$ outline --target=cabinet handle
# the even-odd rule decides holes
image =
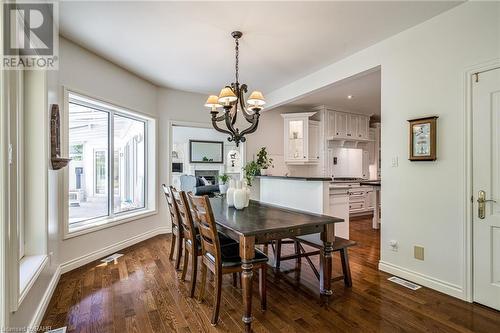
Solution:
[[[347,136],[351,136],[351,134],[347,134]]]
[[[357,135],[360,137],[361,137],[361,134]]]
[[[304,160],[306,157],[307,156],[303,156]]]
[[[337,132],[336,135],[339,135],[339,132]]]

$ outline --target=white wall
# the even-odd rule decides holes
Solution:
[[[466,171],[465,72],[472,66],[500,57],[500,2],[468,2],[310,75],[268,94],[269,103],[276,106],[342,79],[374,67],[381,65],[381,95],[382,177],[383,181],[382,202],[381,268],[458,297],[466,298],[465,238],[466,222]],[[408,124],[406,120],[424,115],[438,115],[438,160],[434,162],[408,162]],[[413,245],[425,246],[425,262],[413,259]],[[399,252],[389,251],[388,240],[398,240]],[[399,157],[399,168],[391,167],[391,158]],[[267,140],[273,138],[268,133]]]

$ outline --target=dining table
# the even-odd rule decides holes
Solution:
[[[320,233],[323,246],[320,252],[320,279],[319,290],[321,296],[327,304],[332,293],[331,286],[333,244],[335,240],[335,223],[345,222],[343,219],[325,215],[291,209],[251,200],[246,208],[239,210],[233,207],[229,207],[225,197],[215,197],[210,199],[212,209],[218,230],[239,242],[239,251],[242,263],[242,272],[241,276],[244,313],[242,319],[246,332],[251,332],[252,314],[252,288],[253,266],[251,262],[255,252],[255,244],[267,244],[272,241],[309,234]]]

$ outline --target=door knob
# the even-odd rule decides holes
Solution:
[[[478,200],[477,198],[478,206],[478,216],[480,219],[484,219],[485,217],[486,202],[491,202],[496,203],[496,201],[492,199],[486,199],[486,195],[485,191],[481,190],[478,193]]]

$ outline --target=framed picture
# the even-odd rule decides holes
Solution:
[[[189,140],[189,159],[190,163],[216,163],[220,164],[224,163],[224,142],[220,141],[211,141],[193,140]]]
[[[436,160],[436,134],[437,116],[428,117],[408,120],[409,124],[409,160],[414,161],[432,161]]]

